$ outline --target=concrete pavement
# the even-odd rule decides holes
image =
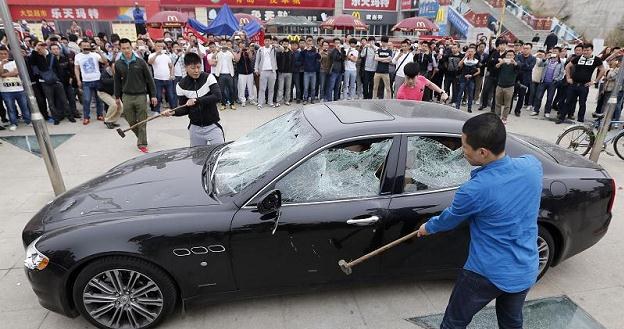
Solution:
[[[337,290],[290,296],[264,298],[211,305],[194,306],[184,314],[178,314],[166,321],[161,328],[232,328],[418,328],[405,319],[444,311],[453,283],[452,281],[429,281],[408,280],[370,286],[360,285]],[[39,305],[24,274],[23,265],[24,252],[20,238],[22,228],[34,213],[54,197],[42,159],[5,142],[0,147],[0,269],[0,327],[48,329],[73,328],[91,328],[82,318],[69,319],[46,310]],[[597,245],[551,269],[546,275],[530,292],[529,299],[552,296],[567,295],[607,328],[621,329],[621,311],[624,307],[624,243],[621,238],[624,234],[624,206],[616,197],[614,217],[608,233]],[[58,159],[68,189],[102,173],[120,162],[139,155],[133,133],[122,139],[112,130],[107,130],[101,122],[94,121],[89,125],[63,123],[59,126],[48,126],[51,134],[70,133],[77,134],[56,149]],[[151,151],[188,146],[187,118],[162,118],[149,123],[148,136]],[[229,110],[221,113],[227,140],[236,139],[253,128],[295,106],[258,111],[252,106],[234,111]],[[557,126],[538,117],[531,117],[524,111],[521,118],[510,117],[508,130],[553,141],[566,125]],[[624,175],[623,160],[603,154],[600,162],[616,180],[620,193]],[[0,136],[24,134],[33,134],[32,129],[21,127],[15,132],[1,131]],[[594,110],[590,103],[588,113]]]

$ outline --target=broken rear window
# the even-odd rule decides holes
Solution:
[[[235,194],[259,179],[281,161],[298,152],[308,145],[320,139],[318,134],[305,118],[301,109],[287,113],[259,127],[240,139],[226,146],[216,163],[215,176],[216,195]]]
[[[379,194],[380,188],[380,179],[382,175],[386,158],[392,143],[392,139],[377,139],[352,142],[332,147],[317,154],[292,171],[276,184],[276,188],[282,192],[282,198],[285,203],[296,203],[322,201],[375,196]]]
[[[433,137],[411,136],[408,140],[407,155],[404,192],[412,192],[424,190],[431,190],[456,186],[460,185],[470,178],[470,172],[472,168],[469,163],[465,160],[461,146],[461,139],[454,137]]]

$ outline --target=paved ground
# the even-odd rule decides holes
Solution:
[[[452,281],[413,281],[380,285],[352,287],[336,291],[199,306],[166,322],[162,328],[392,328],[417,328],[405,319],[417,316],[443,312],[452,287]],[[24,252],[20,239],[21,230],[32,215],[54,196],[41,159],[5,142],[0,149],[0,257],[0,328],[86,328],[91,327],[82,319],[69,319],[46,310],[40,306],[25,277],[22,264]],[[614,210],[614,218],[607,235],[597,245],[554,268],[530,291],[529,299],[551,296],[567,295],[607,328],[620,329],[624,302],[624,241],[624,208],[618,197]],[[88,126],[67,123],[49,127],[52,134],[71,133],[77,134],[55,150],[68,188],[75,186],[123,161],[138,155],[133,134],[122,140],[114,131],[105,129],[102,123],[95,122]],[[187,146],[186,118],[158,119],[148,125],[150,147],[153,151]],[[258,111],[249,108],[221,113],[228,140],[234,139],[287,109]],[[509,131],[522,133],[553,141],[563,128],[541,119],[530,117],[525,112],[521,118],[512,117],[508,126]],[[615,178],[619,187],[624,181],[624,167],[621,159],[603,154],[600,162]],[[32,130],[22,127],[12,134],[32,134]],[[9,135],[8,131],[2,131],[0,137]]]

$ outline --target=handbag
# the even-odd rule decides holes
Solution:
[[[40,75],[46,84],[54,84],[58,82],[59,80],[56,74],[52,68],[55,59],[53,55],[50,61],[49,68],[48,70],[43,72],[39,72]]]

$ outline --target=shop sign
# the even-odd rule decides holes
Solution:
[[[204,0],[161,0],[160,3],[161,7],[171,7],[198,6],[212,8],[219,8],[226,4],[233,8],[247,7],[256,8],[271,8],[300,9],[323,9],[334,8],[334,2],[331,0],[212,0],[208,1]]]
[[[15,5],[11,5],[10,9],[13,19],[18,20],[40,20],[44,19],[49,20],[104,20],[127,21],[132,21],[132,11],[135,7],[103,7],[99,6],[81,7],[63,7],[47,6]]]
[[[344,10],[363,10],[386,11],[397,11],[397,0],[344,0]]]

